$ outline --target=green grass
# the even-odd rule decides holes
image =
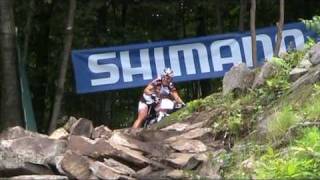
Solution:
[[[320,132],[319,128],[313,127],[315,128],[307,128],[302,130],[302,136],[291,145],[287,148],[280,150],[274,150],[271,148],[264,154],[256,164],[255,173],[257,179],[292,178],[320,178]]]
[[[296,124],[300,120],[296,113],[293,110],[291,106],[284,106],[282,110],[276,113],[276,118],[272,120],[268,123],[267,130],[267,136],[270,140],[275,141],[279,140],[288,130],[291,127]]]
[[[309,96],[309,100],[305,103],[301,111],[305,119],[309,121],[319,121],[320,119],[320,85],[316,84],[315,84],[313,88],[314,92]]]

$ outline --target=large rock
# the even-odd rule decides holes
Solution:
[[[69,139],[68,148],[68,149],[81,155],[88,156],[96,159],[99,158],[109,156],[113,156],[111,155],[117,154],[117,150],[110,145],[106,140],[102,139],[91,140],[91,139],[81,136],[77,136],[71,135]]]
[[[93,173],[93,174],[99,178],[104,179],[120,179],[121,176],[113,171],[107,166],[104,163],[96,161],[96,162],[90,164],[90,169]]]
[[[39,134],[34,132],[28,131],[21,127],[20,126],[16,126],[16,127],[9,128],[1,133],[0,136],[0,140],[10,140],[19,138],[29,136],[29,137],[33,137],[37,136],[38,137],[42,137],[46,138],[48,136],[41,134]]]
[[[38,137],[36,133],[32,133],[32,136],[28,136],[7,140],[0,140],[0,175],[4,176],[15,175],[41,174],[53,174],[51,170],[48,165],[55,165],[54,158],[64,153],[66,149],[66,141],[58,140],[53,140],[46,137],[39,136]]]
[[[49,137],[51,139],[67,139],[67,138],[69,134],[64,128],[59,128],[55,130]]]
[[[92,138],[94,139],[99,138],[103,138],[107,139],[111,137],[112,133],[112,130],[111,130],[107,127],[103,125],[100,126],[95,128],[92,134]]]
[[[210,128],[197,128],[192,130],[191,130],[183,133],[178,136],[174,136],[169,138],[164,141],[169,142],[171,142],[176,141],[182,139],[190,139],[188,140],[193,139],[200,138],[207,134],[212,132],[212,129]]]
[[[308,84],[312,84],[316,82],[320,81],[320,64],[315,66],[311,68],[310,68],[308,72],[302,76],[291,85],[290,91],[294,91],[299,88]]]
[[[17,158],[13,157],[9,154],[6,158],[1,160],[0,163],[0,177],[8,177],[22,175],[30,175],[34,174],[39,175],[51,175],[55,173],[47,166],[25,162],[22,161]],[[3,155],[6,155],[4,152]]]
[[[115,172],[119,174],[132,176],[136,173],[135,170],[134,170],[126,165],[114,160],[115,159],[110,158],[108,159],[104,159],[104,164],[110,169]]]
[[[255,78],[252,86],[253,89],[258,87],[264,84],[267,79],[275,75],[277,71],[277,66],[272,63],[273,62],[267,61],[261,68],[260,72],[259,73]]]
[[[297,68],[292,69],[289,74],[289,79],[291,82],[295,81],[308,72],[308,69],[304,68],[300,68],[296,67]]]
[[[18,176],[10,177],[10,179],[23,180],[67,180],[68,178],[69,177],[58,175],[20,175],[22,176]]]
[[[163,169],[165,170],[160,170],[154,171],[152,172],[142,176],[138,176],[138,179],[181,179],[179,180],[186,179],[191,179],[191,177],[189,177],[187,173],[186,174],[183,170],[177,169]]]
[[[148,143],[140,141],[124,134],[120,132],[115,132],[109,140],[110,143],[119,145],[125,147],[127,147],[131,149],[140,151],[151,155],[155,157],[161,157],[166,156],[169,152],[169,148],[162,144],[155,142],[148,142]]]
[[[79,179],[87,179],[90,177],[91,173],[89,169],[89,162],[83,157],[75,153],[69,151],[67,152],[66,152],[62,160],[61,165],[61,166],[63,170],[68,176],[69,177]]]
[[[170,144],[171,147],[176,150],[182,152],[194,153],[198,153],[203,152],[207,150],[207,146],[205,144],[198,140],[190,140],[184,139],[180,139]]]
[[[52,163],[54,159],[54,157],[64,153],[66,149],[66,141],[60,140],[53,140],[48,138],[40,137],[34,136],[36,137],[25,136],[27,137],[23,137],[11,140],[4,140],[0,141],[0,150],[1,152],[5,152],[13,157],[18,161],[24,162],[28,162],[38,164],[45,164]],[[1,158],[6,158],[4,157],[0,157]]]
[[[188,131],[193,129],[205,127],[204,126],[209,123],[208,122],[207,120],[204,120],[199,122],[193,123],[184,122],[182,123],[175,123],[166,127],[161,129],[163,131]]]
[[[227,152],[223,149],[221,149],[209,154],[210,158],[203,160],[203,162],[199,168],[198,167],[198,172],[200,176],[206,179],[221,179],[221,177],[219,173],[220,168],[223,166],[224,162],[221,156],[218,155],[223,154]]]
[[[84,136],[90,138],[93,131],[93,125],[91,121],[87,119],[83,118],[81,118],[78,120],[71,126],[70,131],[70,135],[75,135]]]
[[[198,159],[197,159],[195,154],[185,153],[172,153],[169,157],[164,160],[165,162],[169,163],[169,165],[175,168],[193,169],[197,167],[202,161],[201,161]]]
[[[250,88],[251,88],[252,85],[255,77],[255,75],[254,71],[250,70],[244,63],[240,63],[242,64],[235,65],[226,73],[223,79],[223,95],[225,95],[236,90],[244,91]]]
[[[303,68],[308,69],[312,66],[312,63],[310,61],[310,51],[308,51],[304,56],[300,63],[296,66],[299,68]]]
[[[73,125],[74,124],[78,121],[75,117],[71,116],[70,116],[68,121],[67,122],[63,127],[66,131],[70,132],[70,130]]]
[[[320,63],[320,43],[317,43],[316,45],[311,48],[309,52],[310,54],[310,62],[314,65],[316,65]]]

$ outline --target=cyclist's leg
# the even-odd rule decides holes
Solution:
[[[139,103],[138,112],[138,116],[134,123],[132,127],[135,128],[140,128],[142,125],[144,121],[147,116],[148,112],[148,108],[147,104],[140,102]]]

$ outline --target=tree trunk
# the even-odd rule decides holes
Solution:
[[[21,101],[20,94],[19,81],[17,75],[17,66],[16,43],[15,39],[16,37],[15,33],[14,10],[14,0],[0,0],[0,33],[1,63],[0,67],[2,72],[1,79],[2,77],[1,84],[1,119],[4,128],[10,127],[18,125],[23,125],[21,120],[22,116],[21,109]]]
[[[239,31],[243,32],[244,30],[245,20],[246,10],[247,0],[240,0],[240,6],[239,21]]]
[[[276,45],[274,51],[274,56],[277,57],[279,56],[279,53],[281,44],[282,36],[282,32],[284,21],[284,0],[280,0],[280,15],[279,22],[277,22],[277,36]]]
[[[250,18],[250,26],[252,42],[252,55],[253,67],[257,67],[258,64],[257,59],[257,54],[256,37],[255,24],[256,8],[256,0],[251,0]]]
[[[60,68],[60,72],[59,76],[58,85],[56,89],[55,101],[54,102],[53,111],[50,123],[49,132],[50,133],[56,128],[57,120],[59,115],[62,102],[63,95],[64,93],[64,85],[66,78],[66,72],[67,74],[69,56],[71,49],[73,33],[73,28],[76,5],[76,0],[69,0],[69,9],[67,22],[65,32],[64,45],[64,49],[62,55],[62,62]]]
[[[27,17],[27,21],[25,26],[24,37],[25,37],[24,42],[22,57],[22,63],[25,63],[26,61],[26,60],[28,53],[29,45],[29,41],[31,29],[31,25],[32,19],[34,12],[34,7],[35,5],[34,0],[30,0],[29,4],[29,8]]]

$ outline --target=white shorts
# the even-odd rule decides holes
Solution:
[[[140,101],[139,100],[138,111],[144,110],[149,108],[148,107],[147,104]]]

